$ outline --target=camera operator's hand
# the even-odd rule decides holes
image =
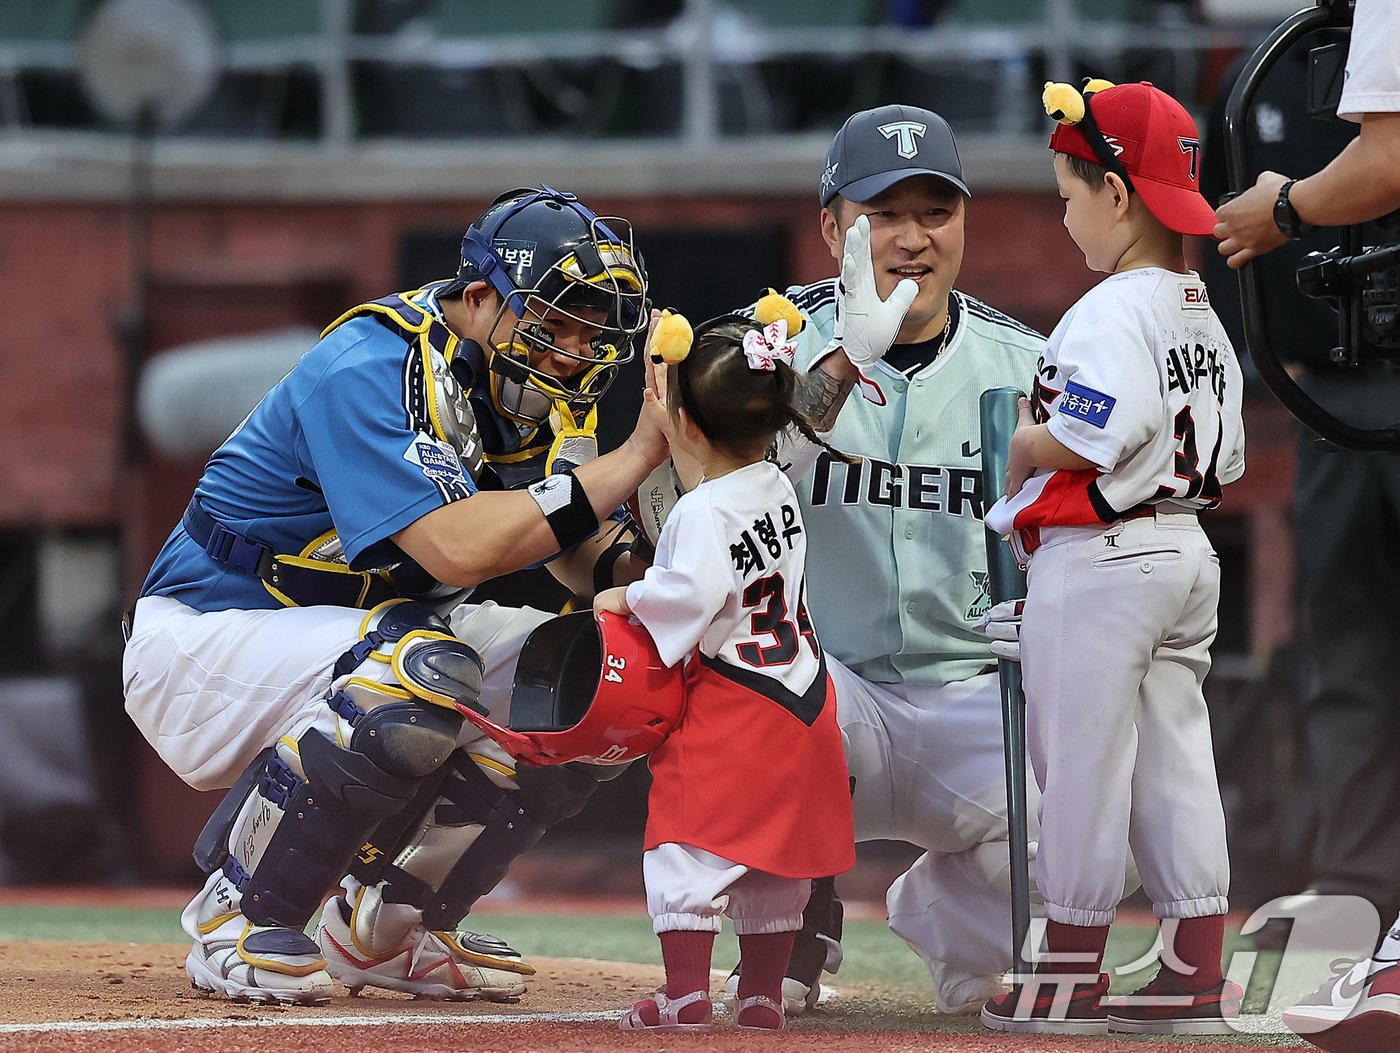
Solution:
[[[1280,188],[1288,177],[1272,171],[1265,171],[1260,174],[1254,186],[1217,209],[1214,236],[1219,242],[1217,249],[1231,268],[1239,269],[1251,260],[1283,244],[1288,240],[1276,224],[1273,210]]]

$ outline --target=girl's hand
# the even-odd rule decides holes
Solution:
[[[667,406],[666,370],[663,363],[657,362],[652,356],[651,349],[654,334],[661,315],[660,310],[654,309],[651,312],[646,344],[644,350],[645,388],[653,392],[663,408]]]
[[[631,613],[626,598],[626,586],[618,586],[601,591],[595,595],[592,606],[594,610],[621,615],[627,615]]]

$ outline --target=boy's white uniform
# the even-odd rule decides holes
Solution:
[[[955,320],[946,346],[934,360],[907,377],[883,362],[876,364],[887,403],[879,406],[853,395],[842,407],[828,442],[863,461],[846,466],[808,446],[789,452],[809,539],[808,604],[828,657],[854,789],[856,840],[901,839],[927,850],[888,892],[889,925],[924,959],[978,975],[999,974],[1011,965],[1005,774],[998,683],[987,638],[972,627],[989,606],[983,514],[979,406],[980,392],[1000,385],[1023,387],[1045,338],[969,296],[955,292]],[[834,322],[836,282],[833,278],[785,292],[810,320],[798,336],[797,368],[808,369],[828,346]]]
[[[1022,665],[1028,705],[1028,747],[1042,793],[1037,874],[1049,919],[1081,926],[1109,925],[1122,894],[1120,875],[1129,844],[1157,917],[1189,918],[1226,913],[1229,866],[1202,682],[1209,668],[1219,592],[1219,562],[1195,514],[1220,502],[1220,488],[1243,474],[1242,381],[1237,359],[1197,276],[1145,268],[1111,276],[1084,296],[1053,331],[1038,369],[1034,412],[1065,447],[1100,466],[1078,471],[1038,471],[1014,498],[1000,500],[987,514],[987,526],[1001,534],[1017,530],[1031,554],[1021,631]]]

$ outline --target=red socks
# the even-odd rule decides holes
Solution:
[[[665,994],[672,999],[678,999],[695,991],[708,991],[713,942],[716,934],[708,931],[674,930],[659,934],[666,975]],[[709,1001],[700,1001],[680,1009],[677,1020],[681,1023],[702,1023],[709,1019],[712,1010]],[[655,1027],[659,1021],[658,1009],[654,1001],[649,998],[636,1004],[635,1009],[646,1026]]]
[[[1198,994],[1219,984],[1223,977],[1221,964],[1226,917],[1218,915],[1175,921],[1174,930],[1168,918],[1163,924],[1163,937],[1170,947],[1163,952],[1164,968],[1169,968],[1187,990]],[[1045,972],[1072,975],[1091,975],[1096,979],[1101,970],[1109,928],[1069,925],[1048,920],[1046,942],[1051,959],[1040,968]]]
[[[1181,967],[1172,969],[1185,988],[1197,994],[1219,984],[1223,977],[1221,966],[1225,920],[1223,915],[1181,919],[1176,923],[1174,936],[1165,920],[1163,927],[1164,942],[1169,942],[1174,952],[1174,960],[1164,950],[1164,956]]]
[[[796,936],[794,931],[743,935],[738,936],[741,961],[738,990],[739,1000],[759,995],[766,996],[779,1006],[783,1004],[782,986]],[[764,1005],[756,1005],[743,1009],[736,1022],[742,1026],[777,1030],[783,1026],[783,1015]]]
[[[1064,924],[1052,920],[1047,922],[1046,941],[1049,960],[1041,966],[1041,971],[1065,975],[1086,975],[1096,982],[1101,972],[1104,954],[1110,926],[1083,926]]]

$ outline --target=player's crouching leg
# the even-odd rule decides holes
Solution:
[[[372,834],[342,885],[341,894],[327,904],[316,936],[332,975],[356,992],[369,986],[440,999],[512,1001],[521,996],[534,969],[519,953],[495,937],[457,929],[478,899],[494,888],[517,857],[535,844],[549,825],[578,812],[600,783],[616,776],[625,766],[562,765],[543,768],[520,766],[485,736],[457,750],[435,785]]]
[[[482,998],[492,1001],[515,1001],[527,991],[525,979],[536,971],[519,953],[494,936],[462,931],[430,930],[424,925],[422,911],[411,905],[385,901],[386,883],[364,885],[349,875],[342,882],[340,893],[325,905],[316,938],[331,974],[357,995],[366,985],[396,990],[422,997],[458,1001]]]

